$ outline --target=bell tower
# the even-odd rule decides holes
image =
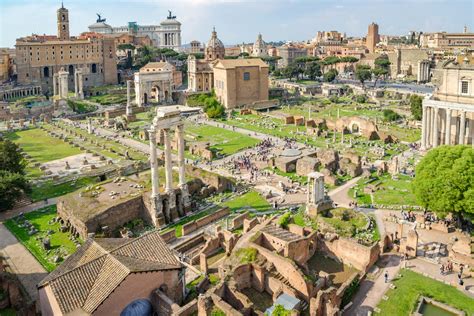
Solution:
[[[64,7],[62,2],[62,6],[57,11],[57,23],[58,31],[57,35],[60,40],[69,40],[69,21],[68,10]]]

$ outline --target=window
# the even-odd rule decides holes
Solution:
[[[250,80],[250,73],[248,72],[244,72],[243,75],[243,80],[247,81]]]
[[[469,92],[469,82],[467,81],[461,81],[461,94],[468,94]]]

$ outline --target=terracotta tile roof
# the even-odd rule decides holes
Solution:
[[[67,313],[79,310],[88,313],[93,313],[98,307],[130,273],[139,272],[156,271],[181,268],[181,264],[176,258],[159,235],[159,232],[151,232],[140,237],[131,239],[109,238],[93,240],[89,239],[74,254],[69,257],[54,271],[41,282],[38,287],[50,286],[62,312]]]
[[[253,66],[264,67],[269,67],[262,59],[258,58],[247,58],[245,59],[219,59],[214,65],[215,68],[221,68],[228,69],[238,67],[249,67]]]

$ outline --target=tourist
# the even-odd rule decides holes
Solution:
[[[385,271],[384,277],[385,281],[386,284],[388,281],[388,271]]]
[[[444,267],[443,263],[440,267],[440,274],[443,275],[444,273]]]

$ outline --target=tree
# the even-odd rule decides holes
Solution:
[[[294,64],[289,64],[287,67],[282,70],[282,74],[285,78],[289,78],[290,80],[294,77],[297,77],[299,73],[299,71],[298,67]]]
[[[449,212],[453,212],[458,214],[460,218],[473,218],[474,214],[474,150],[471,146],[459,145],[454,146],[441,146],[430,150],[427,154],[418,164],[416,168],[416,176],[413,182],[413,191],[418,201],[421,205],[429,210],[434,211],[438,216],[443,217]]]
[[[22,196],[23,192],[29,192],[30,190],[28,183],[24,175],[4,170],[0,170],[0,211],[4,211],[10,209],[21,196]]]
[[[128,43],[124,44],[119,44],[117,47],[118,50],[134,50],[135,48],[136,47],[132,44]]]
[[[362,85],[363,86],[364,86],[364,82],[370,79],[371,79],[372,73],[370,67],[371,66],[359,64],[356,67],[355,75],[356,79],[360,81]]]
[[[351,56],[344,56],[340,58],[340,62],[350,63],[354,63],[359,61],[359,59],[355,57]]]
[[[394,111],[390,109],[386,109],[383,111],[383,115],[385,120],[390,122],[399,120],[402,117],[399,114]]]
[[[271,316],[289,316],[291,315],[291,311],[285,309],[283,305],[277,304],[272,312]]]
[[[323,75],[323,80],[326,82],[333,82],[336,77],[338,74],[337,70],[335,69],[331,69]]]
[[[0,170],[3,170],[23,175],[25,173],[24,170],[27,164],[26,160],[24,159],[19,150],[18,145],[7,139],[5,140],[0,140]]]
[[[321,76],[321,70],[320,63],[316,61],[312,61],[314,62],[310,62],[306,63],[304,73],[304,75],[309,77],[311,80],[315,80],[317,76],[318,77]]]
[[[377,57],[374,63],[375,63],[374,69],[372,71],[375,77],[374,86],[375,87],[377,82],[380,77],[385,76],[389,73],[389,67],[391,63],[386,55],[382,55],[384,56]]]
[[[135,67],[140,68],[144,66],[148,63],[156,59],[157,55],[158,55],[158,51],[155,47],[149,46],[143,46],[139,48],[138,47],[137,54],[134,64]]]
[[[413,116],[415,120],[421,120],[422,118],[422,103],[423,99],[421,96],[414,94],[410,96],[410,105],[411,113]]]

